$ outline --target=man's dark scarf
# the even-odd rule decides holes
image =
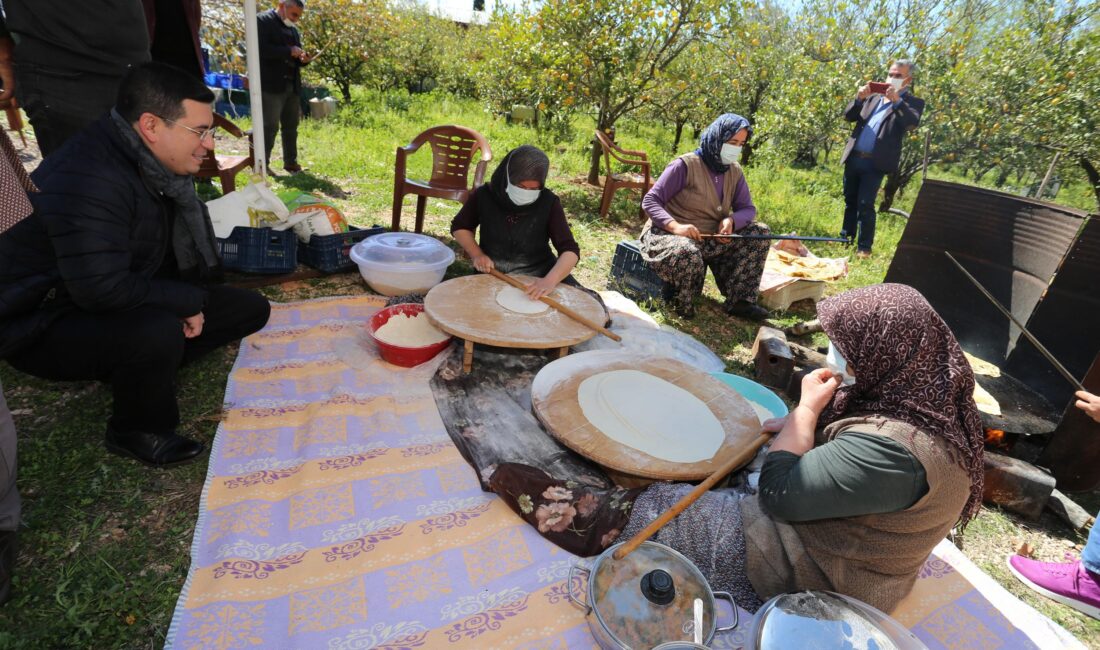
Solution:
[[[195,191],[192,176],[174,174],[166,168],[143,142],[133,127],[112,108],[111,117],[123,140],[137,156],[139,169],[144,180],[151,189],[169,198],[173,204],[175,217],[172,221],[171,241],[181,278],[205,280],[214,279],[220,274],[220,261],[213,229],[206,206],[198,197]]]

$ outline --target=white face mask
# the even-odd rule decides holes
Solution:
[[[282,20],[287,27],[292,28],[296,28],[297,26],[297,22],[296,22],[284,17]]]
[[[900,92],[905,81],[903,78],[889,77],[888,79],[888,83],[893,86],[895,90]]]
[[[829,348],[826,357],[826,362],[827,368],[837,375],[841,377],[843,386],[852,386],[855,382],[855,378],[849,369],[848,363],[832,343],[830,342]]]
[[[524,206],[534,203],[539,197],[541,189],[528,189],[513,185],[510,181],[510,173],[506,166],[506,181],[507,179],[506,193],[509,199],[517,206]]]
[[[738,145],[734,145],[727,143],[723,143],[720,152],[720,158],[722,163],[726,165],[730,165],[738,162],[741,156],[742,146]]]

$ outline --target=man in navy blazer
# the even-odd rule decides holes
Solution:
[[[889,69],[888,78],[889,86],[884,93],[874,93],[870,84],[863,85],[845,112],[845,120],[856,123],[844,149],[841,161],[845,165],[843,183],[845,210],[840,236],[857,242],[858,256],[865,257],[871,255],[876,223],[875,199],[884,176],[897,171],[899,163],[903,138],[907,132],[918,127],[925,102],[909,92],[915,67],[911,61],[902,59],[894,62]]]

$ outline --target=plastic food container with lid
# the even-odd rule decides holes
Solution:
[[[350,257],[357,264],[364,279],[373,290],[384,295],[393,296],[414,293],[425,293],[442,279],[447,268],[455,259],[455,253],[443,243],[429,236],[402,232],[391,232],[370,237],[352,247]]]

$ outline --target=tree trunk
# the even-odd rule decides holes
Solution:
[[[671,154],[675,155],[679,149],[679,146],[681,141],[683,129],[686,123],[686,119],[677,119],[675,126],[675,135],[671,150]]]
[[[1003,187],[1007,181],[1010,171],[1005,167],[1001,167],[998,175],[994,183],[995,186],[999,189]]]
[[[602,154],[602,149],[598,140],[593,135],[592,142],[592,147],[590,163],[590,167],[588,175],[588,183],[594,186],[600,187],[600,170]],[[610,136],[611,140],[614,141],[614,135],[613,131],[614,121],[606,116],[602,108],[598,120],[597,128]]]
[[[338,83],[345,105],[350,104],[351,100],[351,85],[350,81],[346,80],[340,80]]]
[[[878,212],[885,212],[891,208],[897,196],[908,184],[916,173],[920,168],[919,164],[915,166],[899,168],[897,172],[887,175],[886,182],[883,192],[883,199],[878,208]]]
[[[902,185],[899,172],[887,175],[885,185],[883,189],[883,198],[878,208],[878,212],[885,212],[891,208],[896,196]]]
[[[1097,201],[1098,209],[1100,211],[1100,171],[1089,160],[1084,157],[1079,157],[1079,164],[1085,172],[1092,186]]]

